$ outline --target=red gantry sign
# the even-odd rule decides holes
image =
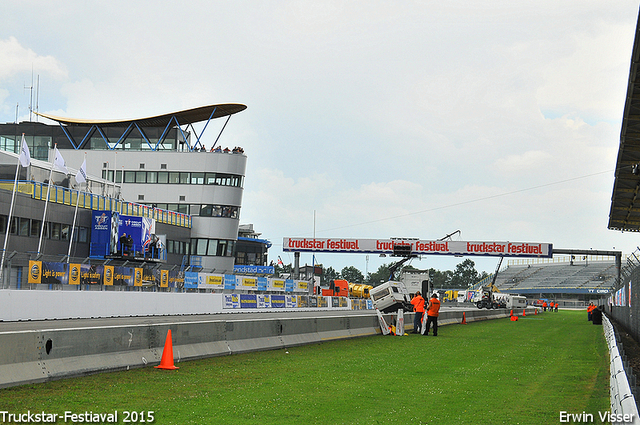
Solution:
[[[552,257],[553,249],[551,243],[521,242],[476,241],[440,241],[409,239],[354,239],[332,238],[323,239],[313,238],[285,238],[283,242],[283,251],[294,252],[358,253],[369,254],[393,254],[394,247],[411,245],[411,253],[417,255],[460,255],[464,256],[477,255],[512,257]]]

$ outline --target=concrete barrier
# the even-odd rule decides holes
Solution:
[[[381,333],[375,312],[368,310],[351,311],[280,312],[268,314],[222,314],[202,316],[146,317],[123,319],[46,321],[25,323],[0,323],[0,388],[94,373],[154,365],[160,362],[168,328],[172,331],[174,357],[177,362],[193,359],[254,351],[279,349],[331,340],[376,335]],[[467,322],[509,316],[504,310],[465,311]],[[440,316],[440,325],[461,323],[463,311],[443,311]],[[413,312],[405,315],[407,330],[412,328]]]

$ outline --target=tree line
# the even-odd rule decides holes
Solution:
[[[465,289],[489,276],[485,270],[481,274],[476,270],[474,261],[467,259],[456,265],[455,270],[440,271],[433,268],[428,269],[429,274],[434,288],[443,288],[454,289],[458,288]],[[345,267],[339,272],[330,266],[325,268],[322,264],[316,267],[322,267],[321,286],[329,286],[332,281],[338,279],[344,279],[351,283],[364,283],[375,287],[389,280],[390,274],[390,269],[394,263],[380,265],[377,271],[368,273],[366,277],[358,268],[351,266]],[[285,265],[274,265],[276,277],[291,273],[293,268],[291,264]],[[398,279],[403,271],[412,270],[419,270],[410,265],[405,265],[396,271],[395,275]]]

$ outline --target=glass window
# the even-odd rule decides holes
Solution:
[[[77,230],[76,235],[77,235],[76,239],[78,242],[82,242],[86,243],[88,240],[88,228],[86,227],[79,227]]]
[[[185,214],[188,214],[189,212],[189,204],[178,204],[177,212]]]
[[[218,244],[217,249],[218,247],[216,254],[218,256],[224,256],[226,251],[226,245],[227,241],[221,240],[219,240],[217,246]]]
[[[117,170],[116,173],[116,183],[122,183],[122,170]]]
[[[163,203],[158,203],[157,205],[156,203],[156,208],[164,210],[167,210],[167,204]]]
[[[235,246],[235,241],[227,241],[227,251],[226,256],[230,257],[233,256],[234,256]]]
[[[207,246],[208,240],[206,239],[197,239],[196,251],[196,255],[200,255],[202,256],[207,255]]]
[[[163,184],[167,184],[169,181],[169,173],[165,171],[163,172],[158,172],[158,175],[157,182]]]
[[[167,240],[167,252],[170,253],[174,253],[174,241],[172,240]]]
[[[70,225],[68,224],[61,224],[61,228],[60,237],[61,240],[69,240],[70,234]]]
[[[16,217],[12,217],[11,221],[10,230],[10,234],[17,234],[18,222],[18,218]]]
[[[206,204],[208,205],[202,205],[200,210],[199,213],[200,216],[204,216],[208,217],[212,216],[213,209],[213,205]]]
[[[216,240],[209,240],[209,243],[207,255],[212,256],[218,255],[217,254],[217,247],[218,241]]]
[[[146,181],[148,183],[157,183],[158,172],[147,172]]]
[[[215,184],[216,173],[206,173],[205,178],[205,182],[208,186],[209,185]]]
[[[60,223],[50,223],[51,225],[51,233],[50,238],[53,239],[60,239],[60,235],[61,227]]]
[[[4,215],[0,215],[0,233],[4,233],[6,232],[7,222],[8,216]]]
[[[125,179],[124,183],[135,183],[136,173],[133,171],[125,171],[124,177]]]
[[[17,233],[21,236],[29,236],[30,226],[30,220],[26,218],[20,218],[19,225],[19,233]]]
[[[181,172],[180,175],[180,184],[189,184],[190,178],[190,173],[188,172]]]
[[[199,173],[194,172],[192,173],[191,174],[191,184],[204,184],[204,179],[205,173],[197,172]]]
[[[169,172],[169,183],[172,184],[179,184],[180,182],[180,173],[178,172]]]
[[[136,174],[136,183],[146,183],[146,176],[148,174],[144,171],[137,171]]]

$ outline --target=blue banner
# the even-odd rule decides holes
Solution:
[[[268,279],[265,277],[258,277],[257,282],[257,289],[260,290],[267,290],[268,284]]]
[[[187,289],[196,289],[198,286],[198,275],[200,275],[196,272],[185,272],[184,283],[184,288]]]
[[[263,274],[267,274],[272,275],[275,271],[273,266],[267,266],[245,265],[234,265],[234,273],[242,273]]]
[[[224,279],[224,289],[227,289],[232,290],[236,289],[236,277],[235,275],[225,274]]]
[[[285,279],[285,292],[293,292],[294,287],[294,283],[293,279]]]
[[[255,294],[240,294],[240,307],[243,308],[257,308],[257,298]]]
[[[285,306],[285,296],[283,295],[271,295],[271,307],[274,308],[284,308]]]

